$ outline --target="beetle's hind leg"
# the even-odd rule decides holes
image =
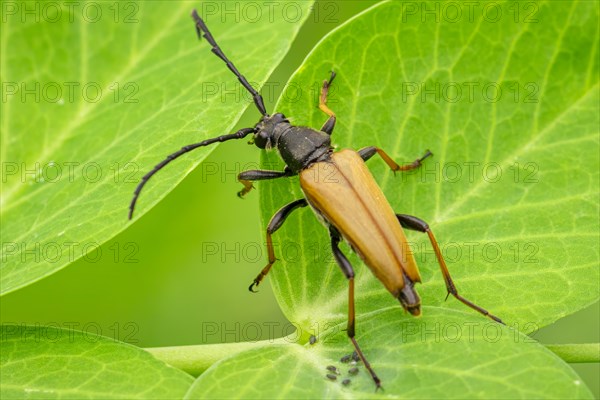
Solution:
[[[409,164],[401,166],[396,163],[385,151],[380,148],[374,146],[370,146],[359,150],[358,153],[364,161],[368,160],[376,154],[380,156],[394,173],[398,171],[407,171],[419,168],[424,160],[428,157],[433,155],[429,150],[421,157]]]
[[[254,188],[252,181],[262,180],[266,180],[275,179],[283,177],[289,177],[295,174],[287,167],[282,171],[260,170],[250,170],[242,172],[238,175],[238,181],[244,185],[244,188],[237,193],[238,197],[242,198]]]
[[[381,381],[374,371],[361,350],[355,338],[355,315],[354,292],[354,271],[349,261],[339,248],[339,243],[341,239],[339,232],[334,228],[330,226],[331,245],[335,260],[348,280],[349,284],[349,310],[347,330],[347,334],[354,346],[355,350],[369,372],[376,385],[377,389],[381,388]]]
[[[308,202],[304,199],[299,199],[282,207],[271,219],[267,228],[267,233],[266,237],[268,258],[268,264],[261,271],[249,287],[250,292],[257,292],[253,289],[256,288],[268,273],[276,260],[272,242],[272,234],[280,228],[289,214],[297,208],[307,206]]]
[[[335,126],[336,121],[336,117],[334,112],[327,106],[327,98],[330,87],[336,75],[335,71],[331,71],[331,75],[329,80],[324,80],[319,101],[319,109],[328,115],[329,117],[328,119],[322,127],[321,131],[331,135]]]
[[[416,217],[403,214],[397,214],[397,217],[401,225],[406,229],[418,231],[427,234],[432,245],[443,275],[448,293],[448,295],[452,294],[453,296],[464,304],[486,316],[499,323],[504,324],[504,322],[499,318],[489,313],[488,311],[466,299],[459,294],[451,277],[437,242],[427,223]]]

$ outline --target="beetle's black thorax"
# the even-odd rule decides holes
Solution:
[[[271,116],[263,116],[259,121],[255,127],[254,145],[262,149],[266,149],[277,148],[281,157],[287,166],[292,172],[297,173],[306,168],[312,163],[329,159],[331,152],[330,137],[327,133],[315,130],[313,128],[293,126],[282,113],[277,113]]]
[[[312,163],[328,159],[331,152],[330,136],[325,133],[306,127],[299,127],[286,124],[286,127],[281,126],[282,130],[280,135],[276,138],[277,148],[282,158],[286,164],[292,171],[297,172],[308,167]]]

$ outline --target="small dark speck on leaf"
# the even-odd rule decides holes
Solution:
[[[326,367],[327,370],[338,375],[340,375],[340,373],[338,369],[334,366],[332,365],[330,365]]]

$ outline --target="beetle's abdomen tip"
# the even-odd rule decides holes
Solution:
[[[421,304],[420,297],[414,289],[412,281],[404,274],[404,279],[407,283],[400,291],[397,297],[403,308],[413,316],[420,316],[421,312]]]
[[[416,316],[420,316],[421,314],[421,312],[420,305],[416,305],[418,306],[408,308],[407,310],[411,315]]]
[[[405,301],[406,300],[402,298],[398,298],[404,310],[411,314],[413,316],[417,317],[421,315],[421,305],[419,301],[413,302],[410,303]]]

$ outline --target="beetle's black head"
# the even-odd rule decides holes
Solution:
[[[269,149],[274,147],[277,145],[277,141],[284,129],[289,126],[289,122],[284,115],[280,113],[277,113],[271,116],[267,115],[263,116],[255,126],[254,143],[256,146],[262,149]]]

